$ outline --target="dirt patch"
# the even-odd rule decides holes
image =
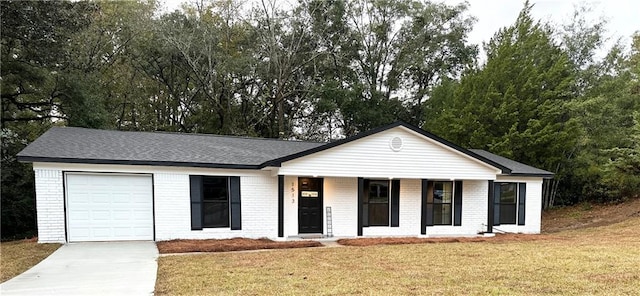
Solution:
[[[195,240],[185,240],[185,239],[157,242],[158,249],[161,254],[174,253],[201,252],[223,252],[249,250],[270,249],[304,248],[307,247],[318,247],[323,245],[319,242],[315,241],[293,241],[279,242],[264,238],[260,239],[233,238],[231,239],[217,239]]]
[[[640,199],[634,199],[626,202],[614,204],[595,204],[585,203],[572,206],[548,210],[544,211],[542,215],[542,233],[552,233],[564,230],[577,229],[610,225],[621,222],[630,218],[640,216]]]
[[[480,242],[501,243],[505,242],[524,241],[543,240],[556,239],[545,235],[519,234],[496,234],[495,237],[471,237],[449,238],[428,238],[406,237],[394,237],[368,238],[346,239],[341,239],[337,241],[339,244],[347,246],[361,246],[384,245],[413,244],[445,243],[459,243]]]

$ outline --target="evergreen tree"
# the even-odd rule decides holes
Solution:
[[[479,70],[471,71],[464,75],[459,85],[454,87],[446,84],[434,93],[452,97],[444,108],[432,105],[443,103],[441,99],[428,104],[425,128],[466,147],[483,149],[554,172],[556,177],[545,185],[544,200],[546,206],[552,206],[560,183],[565,175],[565,166],[575,153],[575,146],[577,139],[577,126],[575,120],[571,118],[568,104],[573,98],[574,77],[569,57],[554,40],[551,28],[531,18],[531,6],[527,2],[514,24],[499,31],[486,45],[487,61]]]

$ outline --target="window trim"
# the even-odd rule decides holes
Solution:
[[[427,202],[426,200],[427,208],[431,208],[431,218],[432,226],[454,226],[454,213],[455,201],[454,203],[456,189],[455,182],[451,180],[432,180],[427,188]],[[436,183],[451,183],[451,197],[449,203],[436,203],[434,198],[435,186]],[[444,224],[435,222],[435,205],[449,205],[450,210],[449,213],[449,223]]]

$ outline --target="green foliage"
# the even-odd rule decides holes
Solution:
[[[531,7],[526,4],[514,25],[500,30],[486,46],[487,60],[480,70],[468,72],[461,80],[458,87],[446,82],[433,92],[434,100],[428,103],[425,127],[446,138],[463,146],[484,149],[556,173],[555,183],[567,174],[564,168],[575,152],[578,130],[576,120],[571,117],[568,104],[573,98],[572,88],[574,83],[574,76],[568,56],[553,39],[553,32],[548,26],[533,20],[530,14]],[[555,193],[551,191],[545,197],[550,200]]]
[[[69,41],[75,33],[89,24],[91,20],[88,15],[96,9],[95,5],[85,2],[46,2],[2,1],[0,5],[2,27],[1,48],[1,73],[2,125],[2,238],[24,237],[35,235],[35,197],[33,175],[30,165],[17,162],[15,155],[30,142],[46,130],[54,120],[63,120],[72,117],[82,117],[85,113],[85,109],[63,114],[63,106],[76,103],[80,98],[76,93],[75,85],[70,84],[67,69],[72,58],[68,53],[70,46]]]
[[[197,132],[331,141],[401,119],[424,127],[462,146],[484,149],[558,173],[555,179],[545,184],[546,205],[593,200],[608,200],[638,195],[638,121],[640,84],[640,37],[636,36],[631,54],[616,46],[604,60],[597,60],[595,53],[603,44],[605,22],[586,21],[587,7],[578,10],[569,24],[559,28],[532,19],[528,2],[514,24],[501,30],[486,44],[487,60],[481,67],[476,64],[478,48],[465,40],[475,20],[465,15],[466,4],[452,5],[418,0],[387,1],[373,0],[310,0],[282,10],[276,1],[245,2],[236,0],[212,0],[185,3],[182,9],[166,14],[154,0],[130,1],[1,1],[1,21],[2,175],[2,236],[33,232],[33,178],[29,165],[17,163],[14,155],[53,124],[126,130]]]

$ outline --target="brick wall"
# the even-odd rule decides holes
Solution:
[[[464,180],[463,185],[462,210],[462,219],[461,226],[442,225],[428,226],[426,232],[427,236],[470,236],[475,235],[486,230],[487,215],[488,181],[474,181]]]
[[[64,199],[62,170],[35,169],[35,176],[36,202],[37,215],[38,239],[39,243],[62,243],[66,242],[65,235]]]
[[[421,211],[420,207],[421,203],[421,180],[417,179],[400,179],[400,198],[399,202],[400,206],[399,213],[399,227],[377,226],[363,227],[363,236],[415,236],[420,234],[420,227]]]
[[[270,177],[267,172],[257,172],[253,174],[245,174],[240,176],[241,192],[241,202],[242,230],[230,230],[230,228],[206,228],[202,230],[191,230],[190,190],[189,185],[189,173],[154,173],[155,222],[156,240],[187,239],[197,239],[245,237],[255,238],[266,237],[277,237],[277,177]],[[218,173],[213,169],[206,175],[230,175],[226,172]]]
[[[324,202],[325,209],[323,213],[324,217],[324,233],[327,234],[326,223],[326,207],[329,206],[332,208],[332,215],[333,235],[337,237],[347,236],[348,237],[357,235],[357,178],[325,178],[324,183]]]

